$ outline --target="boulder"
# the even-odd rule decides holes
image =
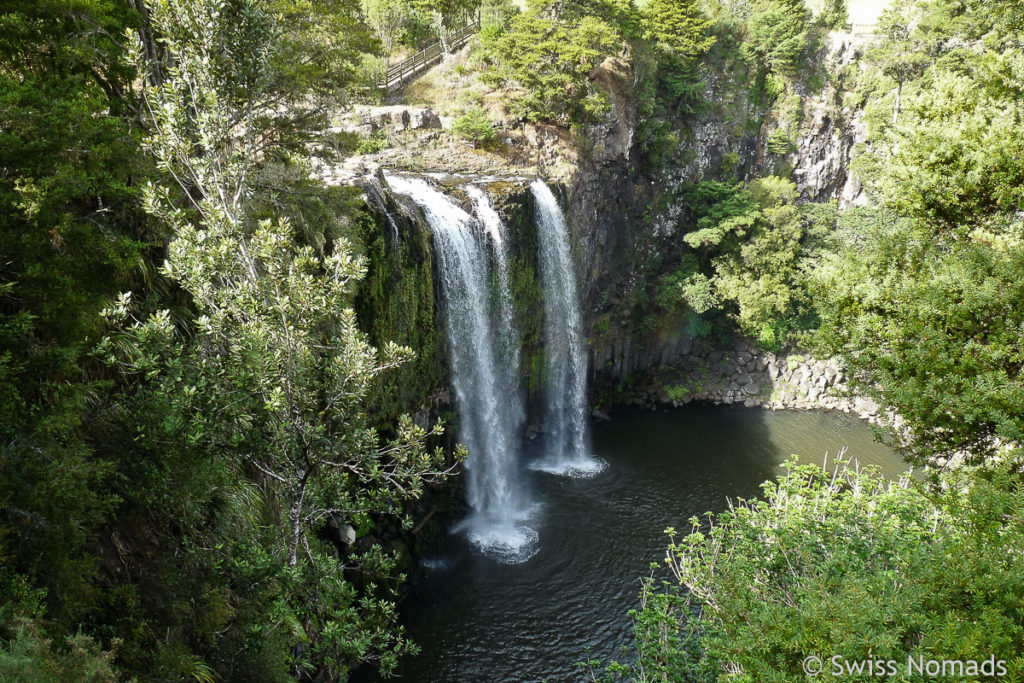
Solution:
[[[409,111],[405,109],[403,109],[392,112],[390,117],[391,127],[397,132],[401,132],[407,129],[409,125],[410,119]]]
[[[351,525],[343,523],[338,515],[331,514],[327,518],[325,524],[324,530],[328,538],[337,546],[351,547],[356,542],[357,536],[356,530]]]
[[[437,114],[428,108],[410,110],[409,116],[408,127],[413,130],[428,129],[441,129],[441,121]]]
[[[859,397],[854,402],[854,409],[855,411],[864,415],[875,415],[878,413],[879,407],[877,403],[869,398]]]

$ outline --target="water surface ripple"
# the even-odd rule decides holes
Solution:
[[[542,538],[536,555],[521,565],[503,565],[478,553],[461,535],[451,535],[435,555],[423,560],[428,572],[401,607],[410,637],[422,647],[421,654],[402,663],[401,681],[579,681],[585,676],[574,664],[588,656],[605,659],[622,657],[621,648],[632,640],[628,611],[638,607],[639,578],[649,573],[649,565],[664,558],[667,526],[687,531],[689,517],[723,509],[728,498],[758,496],[760,483],[782,471],[778,465],[794,452],[819,465],[826,450],[833,454],[844,446],[859,462],[879,465],[891,477],[905,469],[888,448],[873,441],[870,428],[849,415],[819,412],[784,412],[718,407],[692,407],[664,413],[633,412],[616,415],[612,423],[595,426],[593,436],[595,454],[608,462],[608,469],[592,479],[573,479],[532,472],[535,499],[540,505],[531,522]]]

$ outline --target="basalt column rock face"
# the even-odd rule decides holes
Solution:
[[[790,159],[793,166],[792,177],[802,198],[807,201],[822,202],[839,199],[842,208],[863,204],[866,200],[859,180],[850,174],[849,169],[855,146],[866,139],[867,129],[860,111],[843,105],[844,91],[834,83],[828,82],[819,94],[805,96],[801,124],[797,137],[796,148]],[[832,33],[823,54],[830,72],[840,73],[860,58],[863,45],[856,37],[842,33]]]
[[[843,74],[855,71],[864,42],[843,33],[832,33],[822,48],[819,60],[834,77],[813,92],[800,82],[784,95],[798,104],[775,107],[788,114],[758,109],[743,95],[727,73],[708,73],[706,98],[712,105],[703,117],[688,123],[689,134],[681,137],[684,151],[675,162],[656,169],[645,156],[637,136],[636,111],[621,94],[628,89],[627,74],[603,64],[597,80],[608,93],[612,108],[605,123],[588,127],[571,176],[562,178],[573,248],[579,266],[592,379],[624,382],[634,373],[675,364],[688,355],[695,341],[683,314],[676,320],[659,319],[653,326],[636,303],[651,294],[651,284],[675,266],[687,249],[681,235],[694,227],[679,189],[689,183],[717,179],[732,182],[777,174],[793,179],[802,202],[837,201],[842,209],[865,203],[860,181],[849,172],[851,159],[867,134],[861,111],[846,105]],[[791,142],[790,152],[771,155],[769,141],[782,136]]]

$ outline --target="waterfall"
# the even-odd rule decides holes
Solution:
[[[587,425],[586,362],[582,321],[565,219],[555,197],[544,182],[536,180],[530,185],[535,201],[541,282],[544,295],[544,336],[547,378],[546,384],[544,426],[548,434],[545,456],[531,467],[542,471],[573,476],[592,476],[604,469],[605,463],[591,455]]]
[[[482,220],[478,222],[442,193],[421,179],[387,176],[388,183],[394,191],[407,196],[422,208],[433,233],[450,353],[451,373],[459,419],[460,440],[467,448],[468,497],[473,512],[466,524],[470,540],[486,554],[507,562],[523,562],[536,552],[537,533],[522,524],[529,514],[518,458],[518,437],[524,411],[518,385],[518,341],[508,288],[507,260],[500,220],[481,191],[472,195]],[[487,238],[481,231],[481,222],[491,237],[499,287],[497,306],[492,306]]]
[[[494,269],[498,285],[497,312],[497,359],[502,391],[519,399],[511,401],[505,417],[508,421],[508,429],[511,434],[519,435],[525,421],[525,406],[520,385],[520,337],[515,318],[515,309],[509,281],[508,251],[504,233],[504,224],[485,191],[475,185],[467,185],[465,189],[473,203],[474,213],[484,228],[492,246]]]

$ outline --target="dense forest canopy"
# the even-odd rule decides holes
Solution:
[[[1024,509],[1018,446],[1024,438],[1024,43],[1024,10],[1016,0],[895,0],[883,14],[861,59],[842,74],[824,72],[820,57],[830,35],[850,20],[845,3],[781,0],[396,0],[6,0],[0,20],[0,680],[343,680],[359,663],[373,662],[386,674],[413,648],[397,624],[394,591],[403,578],[396,552],[337,540],[339,526],[364,539],[384,518],[408,526],[407,503],[455,468],[465,452],[441,449],[443,425],[417,426],[388,395],[396,369],[417,367],[411,350],[382,339],[375,349],[355,312],[367,266],[368,220],[359,191],[314,180],[312,160],[376,149],[379,141],[337,131],[332,119],[352,104],[377,102],[386,65],[480,21],[468,70],[506,102],[508,120],[568,130],[579,142],[614,109],[596,69],[628,64],[638,164],[679,204],[677,258],[642,273],[631,306],[642,321],[680,320],[697,336],[738,330],[772,351],[794,343],[842,361],[863,391],[900,415],[905,428],[887,435],[928,477],[889,485],[868,474],[823,475],[805,467],[766,487],[765,500],[737,506],[669,547],[670,582],[650,581],[635,619],[639,661],[600,673],[649,680],[792,680],[808,651],[894,657],[921,652],[991,652],[1024,676],[1020,532]],[[843,91],[844,105],[862,111],[867,132],[852,166],[868,190],[868,205],[845,209],[801,199],[785,159],[795,147],[801,98],[828,85]],[[764,145],[775,172],[747,178],[731,156],[704,178],[673,174],[693,160],[695,121],[736,112],[707,95],[728,89]],[[497,145],[497,124],[483,98],[471,101],[451,130],[477,147]]]

